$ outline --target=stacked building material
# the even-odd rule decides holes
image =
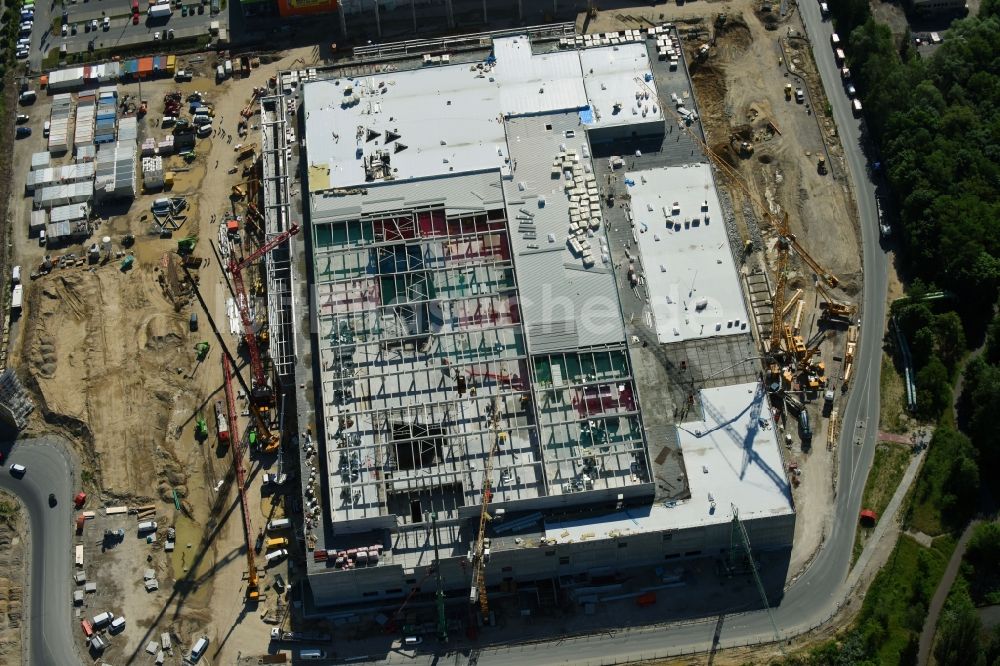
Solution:
[[[164,178],[163,161],[161,157],[156,156],[154,157],[142,157],[143,185],[146,192],[161,190],[164,185]]]

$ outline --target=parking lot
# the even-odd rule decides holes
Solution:
[[[61,7],[55,6],[49,21],[40,15],[44,12],[39,9],[40,32],[36,58],[32,53],[30,60],[33,68],[40,69],[47,53],[65,48],[63,58],[69,62],[75,62],[73,55],[98,50],[130,47],[164,40],[208,36],[211,21],[219,21],[222,27],[226,27],[226,12],[220,12],[219,0],[175,0],[171,3],[169,16],[162,10],[151,15],[149,0],[90,0],[86,2],[66,3]]]

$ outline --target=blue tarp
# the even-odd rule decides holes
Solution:
[[[592,108],[588,106],[579,111],[579,115],[580,121],[584,124],[594,124],[594,118]]]

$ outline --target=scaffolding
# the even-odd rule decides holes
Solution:
[[[258,210],[256,199],[250,200],[254,218],[263,217],[264,243],[289,230],[292,226],[289,160],[290,146],[289,139],[294,117],[288,118],[290,99],[282,95],[279,88],[278,95],[261,98],[261,150],[260,161],[261,179],[259,188],[261,206]],[[290,243],[268,254],[264,260],[267,285],[268,342],[270,355],[275,373],[283,389],[287,390],[294,387],[295,352],[293,323],[295,316],[291,260],[294,246]]]

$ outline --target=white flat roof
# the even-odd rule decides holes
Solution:
[[[677,425],[678,439],[686,467],[691,499],[629,510],[594,519],[545,524],[545,537],[563,543],[575,542],[671,529],[682,529],[730,522],[733,515],[732,506],[736,507],[742,520],[790,514],[794,511],[775,428],[769,412],[766,393],[755,383],[701,390],[700,395],[704,409],[704,419]]]
[[[635,236],[638,242],[657,337],[662,344],[746,332],[749,326],[743,295],[709,165],[704,163],[626,173],[626,178],[636,184],[628,187],[635,224]]]
[[[538,114],[580,109],[589,105],[584,86],[579,54],[575,51],[564,51],[533,55],[529,39],[525,36],[494,39],[494,54],[496,62],[491,74],[499,83],[500,89],[499,107],[506,116]]]
[[[580,50],[578,54],[584,75],[584,83],[593,119],[587,123],[589,127],[598,127],[662,121],[663,117],[656,96],[656,85],[652,78],[647,49],[644,43],[631,43],[622,45]],[[615,110],[616,103],[621,105],[620,110]]]
[[[468,65],[451,65],[349,79],[337,79],[308,83],[302,86],[306,115],[306,141],[310,175],[310,191],[355,186],[366,182],[363,159],[380,150],[388,150],[393,175],[396,181],[501,168],[507,157],[506,139],[500,113],[498,84],[469,70]],[[389,131],[400,136],[396,140],[386,140]],[[329,169],[328,179],[319,175]],[[378,134],[369,141],[369,132]]]
[[[663,121],[655,101],[655,85],[651,80],[646,84],[654,90],[649,99],[636,100],[636,94],[648,91],[635,80],[651,78],[646,46],[638,43],[534,55],[526,35],[494,39],[493,59],[480,63],[429,66],[414,70],[309,82],[302,87],[306,121],[305,135],[311,192],[362,185],[366,182],[364,160],[383,150],[388,156],[393,180],[407,180],[498,169],[507,176],[510,168],[503,117],[579,112],[581,121],[592,127]],[[623,103],[620,113],[612,113],[615,102]]]

